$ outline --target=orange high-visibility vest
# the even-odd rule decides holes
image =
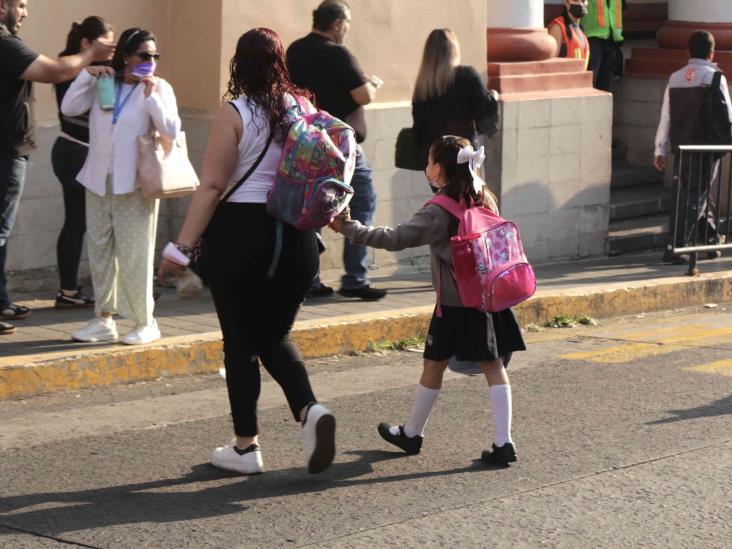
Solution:
[[[572,36],[570,39],[564,16],[559,16],[552,21],[548,26],[558,25],[561,31],[566,52],[564,57],[568,58],[583,59],[585,62],[585,70],[588,66],[590,53],[589,41],[578,24],[572,27]]]

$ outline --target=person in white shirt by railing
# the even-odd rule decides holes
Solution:
[[[665,171],[669,154],[675,153],[674,175],[678,172],[679,160],[678,147],[684,145],[700,145],[709,143],[707,136],[709,129],[702,114],[715,74],[721,72],[717,64],[713,62],[715,51],[714,37],[707,31],[695,31],[689,41],[689,61],[686,66],[672,74],[664,95],[661,116],[656,135],[654,165],[661,172]],[[664,262],[677,263],[686,262],[679,254],[673,253],[673,249],[685,246],[692,242],[701,245],[720,243],[713,212],[709,202],[709,191],[721,164],[718,158],[707,159],[709,155],[695,154],[689,156],[689,162],[677,184],[679,188],[679,208],[685,210],[677,212],[675,202],[671,212],[669,228],[669,242],[662,258]],[[732,122],[732,107],[726,78],[722,73],[719,86],[726,105],[730,122]],[[711,259],[719,257],[719,251],[711,251],[706,256]]]
[[[138,137],[155,131],[170,139],[176,139],[181,126],[175,95],[169,83],[154,74],[159,57],[155,36],[142,28],[131,28],[122,33],[111,67],[90,67],[73,82],[62,102],[61,110],[64,115],[74,116],[90,110],[90,125],[89,155],[77,179],[86,188],[87,236],[90,266],[96,301],[95,319],[71,336],[77,341],[94,341],[117,340],[118,334],[113,315],[117,313],[135,322],[135,327],[121,339],[125,344],[145,344],[160,338],[160,332],[153,316],[153,261],[159,200],[145,198],[137,187]],[[114,109],[103,110],[98,99],[97,85],[99,78],[108,74],[115,76]]]

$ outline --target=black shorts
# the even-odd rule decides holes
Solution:
[[[512,352],[525,350],[525,346],[519,325],[512,311],[508,309],[497,313],[484,313],[476,309],[446,306],[443,305],[441,318],[434,314],[431,320],[423,355],[425,359],[436,361],[446,360],[454,356],[461,361],[487,361],[509,356]]]

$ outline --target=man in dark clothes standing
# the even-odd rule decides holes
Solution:
[[[376,93],[383,83],[374,76],[369,77],[364,74],[355,58],[343,44],[344,38],[350,27],[351,16],[348,4],[340,0],[324,0],[313,13],[313,30],[307,36],[292,43],[287,52],[287,62],[294,84],[314,92],[317,106],[351,125],[356,132],[358,143],[365,141],[367,131],[363,107],[375,99]],[[368,275],[369,261],[367,248],[345,240],[343,256],[345,274],[342,278],[339,294],[346,297],[353,297],[368,301],[379,300],[386,295],[386,290],[371,288]],[[351,217],[366,225],[373,225],[376,202],[371,169],[360,145],[358,145],[355,171],[351,184],[354,190],[354,195],[350,203]],[[310,293],[310,297],[318,297],[332,294],[333,290],[321,283],[318,276]]]
[[[114,45],[103,40],[96,40],[89,49],[79,54],[53,59],[38,54],[28,47],[17,35],[24,20],[28,15],[28,0],[0,0],[0,335],[15,332],[15,326],[4,321],[29,317],[31,313],[29,308],[12,303],[7,293],[5,267],[7,252],[7,243],[13,228],[24,184],[29,153],[36,149],[33,88],[31,82],[56,83],[75,78],[82,69],[95,61],[104,61],[110,58],[114,51]]]

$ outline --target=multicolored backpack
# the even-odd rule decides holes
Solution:
[[[268,197],[267,210],[272,216],[301,230],[316,229],[327,225],[346,208],[353,194],[350,184],[355,168],[356,158],[355,132],[349,125],[323,111],[317,111],[306,98],[296,97],[297,104],[291,110],[292,122],[283,149],[279,167],[273,186]]]
[[[536,290],[536,280],[533,268],[527,261],[516,224],[502,218],[487,208],[479,206],[469,208],[445,195],[437,195],[427,203],[438,205],[459,220],[457,235],[451,238],[451,251],[453,270],[463,307],[479,309],[484,312],[498,312],[518,304],[530,298]],[[440,298],[438,288],[438,308]]]

